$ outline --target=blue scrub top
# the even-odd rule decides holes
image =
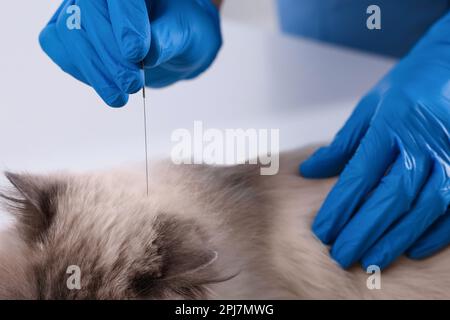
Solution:
[[[403,57],[426,32],[430,26],[446,13],[450,8],[450,0],[278,0],[278,6],[282,30],[288,33],[316,39],[327,42],[396,57]],[[381,10],[381,30],[369,30],[365,24],[369,16],[366,12],[369,5],[378,5]]]

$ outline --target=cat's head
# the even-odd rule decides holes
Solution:
[[[221,280],[215,264],[218,254],[211,243],[205,228],[194,219],[162,211],[155,203],[150,204],[141,196],[125,192],[126,188],[115,188],[114,184],[102,184],[99,178],[85,176],[40,176],[6,173],[14,189],[2,195],[8,210],[17,217],[18,238],[15,245],[11,245],[0,253],[0,298],[49,299],[180,299],[207,298],[209,294],[208,285]],[[17,259],[6,258],[14,255]]]

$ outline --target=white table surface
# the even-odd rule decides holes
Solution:
[[[285,149],[331,139],[349,115],[358,99],[391,67],[394,61],[380,57],[291,37],[225,20],[223,24],[224,46],[214,65],[200,78],[164,89],[148,91],[150,150],[152,156],[168,155],[172,145],[170,137],[173,130],[179,128],[192,128],[194,120],[202,120],[207,128],[273,128],[280,129],[281,148]],[[0,37],[2,44],[0,64],[0,170],[39,172],[67,169],[76,171],[114,166],[129,162],[143,160],[142,98],[139,94],[132,97],[125,108],[116,110],[106,107],[91,89],[66,75],[48,59],[40,49],[37,40],[39,32],[57,5],[56,1],[9,1],[7,7],[0,10]],[[6,183],[2,176],[0,185]]]

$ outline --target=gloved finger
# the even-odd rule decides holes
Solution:
[[[302,176],[308,178],[324,178],[338,175],[344,168],[347,163],[354,154],[357,148],[368,129],[370,121],[373,115],[374,110],[378,103],[378,95],[373,93],[362,99],[342,129],[338,133],[330,145],[319,149],[305,161],[300,164],[299,171]]]
[[[56,22],[59,16],[68,3],[73,4],[74,0],[64,0],[53,15],[45,28],[41,32],[39,36],[39,42],[42,49],[52,60],[56,64],[65,72],[69,74],[88,85],[87,81],[76,67],[70,60],[69,56],[63,44],[59,38],[57,34],[56,27]]]
[[[162,17],[152,23],[152,42],[149,55],[145,58],[146,74],[146,84],[152,87],[164,87],[183,79],[191,79],[196,77],[207,69],[214,60],[222,42],[221,36],[216,34],[214,30],[202,30],[201,35],[193,35],[191,31],[187,37],[185,30],[177,30],[177,28],[170,28],[169,20],[173,17]],[[200,42],[205,43],[209,45],[200,45]]]
[[[170,15],[162,15],[153,20],[151,26],[151,43],[149,52],[145,60],[145,66],[149,68],[153,68],[163,64],[182,54],[186,50],[188,42],[187,31],[178,27],[179,23],[173,19],[177,19],[177,15],[173,13]],[[179,70],[183,72],[191,71],[190,61],[183,61],[186,63],[180,63],[178,66],[174,65],[173,67],[183,68],[183,65],[188,66],[189,70]]]
[[[344,170],[338,181],[329,194],[317,215],[312,226],[314,232],[321,241],[327,244],[333,242],[352,216],[354,212],[368,194],[379,182],[397,155],[397,151],[394,143],[390,136],[386,133],[384,128],[379,128],[372,126],[362,140],[354,156]]]
[[[166,63],[164,65],[149,69],[145,69],[145,82],[147,86],[154,88],[161,88],[166,87],[178,81],[186,78],[187,74],[181,73],[177,70],[170,70],[170,64]]]
[[[67,15],[64,8],[56,23],[56,28],[58,36],[61,40],[72,62],[80,71],[85,79],[96,91],[101,98],[109,105],[113,107],[120,107],[126,104],[128,100],[128,95],[122,92],[116,84],[112,80],[107,68],[103,63],[95,50],[90,43],[88,38],[84,30],[69,30],[66,26]]]
[[[69,55],[64,46],[62,42],[59,38],[57,34],[56,27],[55,23],[50,23],[44,28],[40,34],[39,38],[40,46],[44,51],[52,60],[56,64],[65,72],[71,75],[75,78],[84,83],[90,85],[76,66],[72,62]]]
[[[151,11],[158,13],[151,15],[151,41],[150,50],[145,60],[146,69],[151,73],[154,69],[159,68],[160,74],[146,76],[149,83],[155,87],[161,87],[183,79],[189,79],[198,75],[210,66],[217,54],[222,43],[222,38],[220,32],[219,20],[217,8],[208,0],[186,1],[177,0],[173,1],[166,1],[152,2]],[[163,74],[164,69],[167,73]]]
[[[343,229],[333,245],[331,252],[332,257],[343,267],[347,268],[360,259],[365,252],[374,244],[389,227],[410,209],[413,202],[419,193],[428,176],[431,164],[429,157],[419,150],[407,150],[403,149],[389,172],[381,181],[377,187],[365,201],[357,212]]]
[[[161,88],[166,87],[184,79],[190,79],[194,78],[204,70],[200,69],[191,71],[190,70],[183,72],[180,71],[180,67],[177,63],[177,61],[169,61],[165,63],[153,68],[146,68],[145,77],[145,82],[147,86],[154,88]]]
[[[447,211],[444,216],[440,217],[412,246],[412,247],[408,249],[407,254],[410,258],[417,259],[425,258],[432,255],[450,244],[450,167],[448,160],[448,155],[443,154],[445,159],[439,158],[440,162],[445,174],[445,181],[437,192],[440,196],[439,201],[447,205]]]
[[[440,217],[413,245],[406,253],[409,258],[416,259],[423,259],[433,255],[450,245],[450,208],[448,208],[444,216]]]
[[[150,50],[145,60],[146,67],[153,68],[171,62],[167,67],[173,70],[178,70],[179,73],[190,74],[195,70],[200,69],[213,60],[221,44],[221,35],[217,31],[218,27],[212,27],[204,28],[204,26],[215,26],[218,22],[218,15],[217,10],[213,4],[209,1],[180,1],[152,2],[152,6],[151,11],[158,12],[165,12],[151,17],[151,41]],[[204,11],[205,9],[212,14],[195,14],[195,10]]]
[[[365,253],[362,259],[362,264],[365,269],[371,265],[376,265],[383,269],[389,265],[407,250],[438,218],[444,215],[450,202],[450,198],[445,199],[445,195],[441,194],[448,178],[443,167],[437,161],[430,176],[413,207],[412,210],[408,213],[373,246]]]
[[[112,26],[108,16],[108,9],[103,1],[79,0],[79,5],[84,13],[83,18],[83,26],[91,44],[95,49],[104,65],[108,67],[108,72],[112,75],[112,79],[121,90],[122,92],[130,94],[135,93],[141,89],[144,85],[144,77],[139,65],[131,62],[122,57],[119,47],[115,39]],[[121,1],[127,4],[128,1]],[[111,2],[118,2],[116,0]]]
[[[137,63],[143,60],[149,52],[151,40],[151,28],[147,5],[145,0],[129,0],[125,1],[121,0],[107,0],[109,10],[109,14],[116,41],[123,57],[131,62]]]

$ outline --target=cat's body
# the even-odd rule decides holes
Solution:
[[[366,287],[369,275],[357,265],[348,271],[342,270],[330,257],[327,249],[311,234],[310,223],[335,180],[307,180],[298,176],[297,165],[311,150],[304,149],[281,155],[280,174],[273,176],[261,176],[258,166],[243,165],[234,167],[181,166],[165,163],[156,164],[150,172],[151,179],[149,197],[145,196],[145,188],[141,170],[134,169],[73,176],[62,175],[50,177],[8,176],[21,194],[9,198],[9,205],[15,206],[19,219],[17,230],[24,240],[18,239],[15,231],[4,232],[0,248],[0,297],[63,299],[82,298],[214,298],[296,299],[301,298],[450,298],[450,249],[445,250],[432,258],[422,261],[413,261],[403,258],[381,274],[381,290],[370,290]],[[66,282],[68,277],[67,268],[72,265],[79,266],[81,271],[81,290],[68,290]]]

